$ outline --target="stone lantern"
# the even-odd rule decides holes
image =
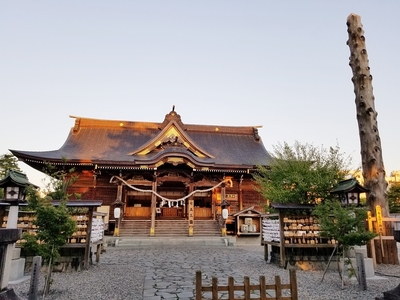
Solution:
[[[230,206],[230,203],[225,199],[223,200],[222,200],[220,205],[221,207],[221,213],[223,221],[222,234],[222,236],[226,236],[226,221],[228,218],[229,213],[228,210],[228,206]]]
[[[18,204],[25,202],[26,190],[25,190],[27,186],[31,185],[37,188],[37,187],[29,182],[27,176],[23,173],[13,170],[9,170],[6,175],[7,176],[0,181],[0,188],[4,188],[4,199],[1,201],[10,204],[8,216],[7,228],[17,228],[18,212]]]
[[[25,202],[25,190],[27,186],[31,185],[37,188],[37,187],[29,182],[26,175],[20,172],[12,170],[8,170],[6,177],[0,180],[0,188],[3,188],[4,192],[4,198],[0,201],[8,205],[9,209],[6,228],[1,230],[0,235],[1,239],[0,244],[3,250],[1,251],[0,264],[1,268],[0,273],[0,290],[4,290],[6,294],[11,293],[12,295],[12,291],[7,291],[8,281],[20,276],[23,271],[25,260],[19,259],[19,254],[20,248],[15,248],[14,244],[21,236],[21,229],[17,229],[18,217],[18,205],[23,202]],[[0,293],[0,300],[2,296]]]

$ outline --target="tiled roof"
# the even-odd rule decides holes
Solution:
[[[331,191],[332,194],[337,194],[351,192],[357,192],[361,193],[370,191],[366,188],[360,185],[356,179],[354,178],[349,178],[351,179],[344,180],[339,182],[337,186],[334,187]]]
[[[18,171],[13,170],[9,170],[6,175],[1,181],[0,179],[0,187],[4,187],[6,185],[10,183],[14,185],[25,187],[26,186],[31,185],[35,187],[37,187],[37,186],[29,182],[27,177],[26,174],[23,173]]]
[[[257,128],[249,126],[245,127],[182,124],[180,116],[171,112],[162,123],[103,120],[75,117],[75,125],[71,130],[63,146],[59,150],[45,151],[30,151],[10,150],[14,155],[28,163],[32,161],[37,162],[41,161],[60,162],[65,158],[69,163],[86,164],[133,166],[152,165],[167,157],[179,157],[188,161],[197,167],[210,168],[252,168],[257,165],[267,165],[271,158],[258,135]],[[145,148],[148,150],[140,152],[136,150]],[[176,140],[172,141],[177,134]],[[163,137],[159,134],[163,132]]]

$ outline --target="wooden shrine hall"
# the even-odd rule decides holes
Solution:
[[[151,220],[150,236],[155,234],[154,223],[157,219],[187,220],[188,228],[193,227],[194,220],[217,220],[221,213],[220,201],[225,200],[229,203],[229,214],[232,215],[248,207],[263,211],[264,200],[255,189],[252,175],[259,165],[268,165],[271,158],[266,150],[258,133],[258,126],[221,126],[184,124],[173,107],[161,123],[108,120],[74,117],[75,121],[64,144],[58,150],[44,151],[32,151],[10,150],[19,160],[42,172],[48,163],[59,169],[73,169],[78,179],[67,191],[75,201],[78,194],[81,200],[102,201],[102,205],[108,207],[110,217],[113,221],[113,212],[115,205],[121,205],[121,220]]]

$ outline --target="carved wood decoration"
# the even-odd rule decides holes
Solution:
[[[142,156],[147,154],[153,151],[157,151],[162,150],[168,147],[181,147],[185,148],[196,156],[202,158],[213,158],[213,156],[203,149],[196,145],[196,144],[191,138],[175,121],[171,121],[164,129],[162,129],[158,135],[139,148],[135,150],[127,155],[137,155]]]
[[[383,160],[381,142],[378,129],[377,120],[377,113],[375,109],[372,82],[372,76],[370,72],[369,62],[365,43],[365,39],[360,16],[354,14],[350,14],[347,19],[348,33],[349,38],[347,42],[350,49],[350,64],[353,74],[352,81],[354,85],[355,100],[360,140],[364,186],[370,190],[367,196],[367,202],[374,213],[376,205],[381,205],[383,216],[388,216],[389,211],[386,191],[387,187],[387,183],[385,179],[385,170]]]

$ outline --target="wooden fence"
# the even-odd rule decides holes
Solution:
[[[228,277],[228,286],[218,286],[218,277],[212,277],[212,286],[202,286],[202,275],[201,271],[196,271],[196,295],[195,300],[209,299],[213,300],[222,299],[236,300],[241,299],[250,300],[265,300],[269,299],[282,300],[298,300],[296,272],[294,269],[289,270],[290,280],[290,284],[282,284],[279,276],[275,276],[275,284],[266,284],[265,276],[259,276],[259,284],[250,284],[250,279],[245,275],[243,285],[234,285],[234,277]],[[211,292],[211,298],[203,298],[203,292]],[[235,297],[235,291],[242,291],[244,295],[236,295],[238,298]],[[289,290],[290,292],[290,296],[284,295],[289,293],[282,293],[283,290]],[[257,291],[259,292],[259,298],[254,297]],[[219,291],[221,294],[225,292],[226,295],[219,295]]]
[[[367,244],[368,257],[372,257],[374,266],[375,268],[377,264],[386,264],[399,265],[399,259],[397,251],[396,240],[394,240],[394,222],[400,222],[400,217],[382,217],[381,206],[376,206],[376,211],[375,213],[376,217],[372,217],[372,213],[368,211],[368,218],[367,218],[369,230],[380,235],[373,239]]]

